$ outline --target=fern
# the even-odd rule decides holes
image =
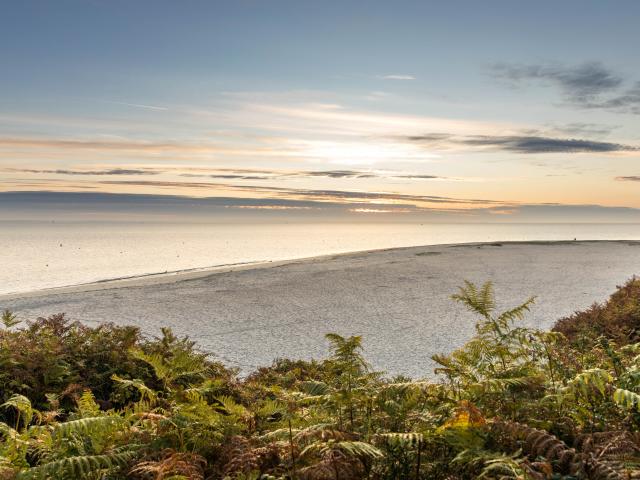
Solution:
[[[471,282],[465,280],[465,284],[463,287],[459,287],[459,293],[452,295],[452,300],[453,299],[463,304],[471,311],[479,314],[488,319],[495,308],[495,302],[493,292],[493,285],[490,281],[483,284],[483,286],[479,289]]]
[[[2,312],[0,319],[4,327],[8,329],[17,325],[21,322],[14,313],[7,309]]]
[[[395,447],[404,447],[402,448],[411,447],[415,448],[424,441],[424,435],[420,433],[386,433],[377,435],[376,438],[383,444]]]
[[[606,394],[606,390],[608,386],[613,380],[613,378],[609,372],[599,368],[594,368],[592,369],[585,370],[577,375],[570,383],[568,387],[570,391],[588,397],[593,393],[596,392],[603,396]]]
[[[348,456],[358,458],[367,458],[371,459],[382,458],[384,455],[379,449],[368,443],[359,441],[341,441],[330,440],[326,441],[314,442],[301,451],[300,457],[304,457],[311,454],[315,454],[324,455],[333,450],[341,451]]]
[[[96,402],[94,396],[90,390],[84,390],[82,394],[77,401],[77,412],[80,417],[97,417],[100,413],[100,407]]]
[[[16,424],[16,429],[18,429],[22,420],[26,428],[32,421],[34,416],[40,414],[37,410],[33,408],[30,400],[25,396],[18,394],[14,394],[4,403],[0,407],[1,408],[13,408],[17,411]]]
[[[528,478],[525,475],[525,471],[522,467],[523,457],[522,459],[520,450],[511,455],[479,449],[468,449],[462,451],[453,459],[453,463],[469,466],[475,469],[480,469],[480,474],[474,477],[478,479],[491,478],[498,478],[502,480]]]
[[[126,466],[136,455],[136,451],[127,451],[110,454],[74,456],[65,458],[40,465],[23,472],[18,475],[18,480],[27,479],[38,479],[61,478],[83,479],[90,478],[97,472],[112,472]]]
[[[88,417],[57,424],[53,427],[53,433],[54,437],[67,437],[73,435],[88,435],[111,430],[111,428],[117,425],[121,425],[125,423],[124,419],[118,416],[101,416],[97,417]]]
[[[313,396],[317,396],[326,395],[330,390],[329,386],[326,383],[318,381],[303,381],[305,382],[300,382],[298,386],[300,390],[306,394]]]
[[[154,404],[157,399],[157,393],[153,390],[145,385],[145,384],[142,380],[136,379],[131,380],[122,378],[116,374],[111,375],[112,380],[118,383],[124,387],[128,387],[135,388],[140,394],[140,402],[147,402],[150,404]]]
[[[613,394],[613,399],[615,403],[625,408],[632,410],[640,410],[640,395],[634,392],[625,389],[617,388]]]

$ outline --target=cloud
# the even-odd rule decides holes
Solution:
[[[7,168],[1,170],[6,171],[21,173],[46,174],[78,175],[100,175],[98,176],[107,175],[155,175],[161,172],[148,169],[139,169],[117,168],[101,170],[85,170],[63,169],[29,169]]]
[[[417,207],[409,203],[375,204],[364,202],[344,203],[309,199],[211,197],[199,198],[172,195],[116,194],[94,192],[15,191],[0,193],[0,204],[4,207],[0,213],[3,218],[42,218],[50,221],[53,215],[74,215],[95,220],[97,214],[104,218],[134,218],[138,215],[146,219],[151,215],[173,221],[177,218],[210,221],[212,214],[236,218],[244,212],[255,215],[254,219],[269,218],[264,215],[299,215],[299,218],[308,219],[310,215],[341,215],[368,216],[365,214],[388,215],[387,221],[426,221],[505,222],[576,221],[617,221],[637,223],[640,218],[640,209],[594,205],[542,204],[520,204],[507,202],[496,205],[474,205],[466,209],[452,209],[444,203]]]
[[[267,180],[293,178],[309,178],[354,179],[404,179],[427,180],[443,180],[451,178],[434,175],[414,173],[403,173],[380,170],[326,170],[310,171],[302,170],[298,171],[282,170],[220,169],[210,169],[213,171],[231,173],[184,173],[179,176],[185,177],[223,179],[250,180]]]
[[[640,182],[640,176],[619,176],[614,179],[618,181],[623,181]]]
[[[480,137],[471,138],[464,140],[465,144],[473,146],[486,146],[519,153],[585,153],[589,152],[594,153],[628,151],[638,151],[637,147],[615,143],[594,141],[577,139],[560,139],[547,137],[529,136],[506,136],[500,137],[478,136]]]
[[[414,210],[404,208],[386,209],[364,208],[355,208],[347,210],[356,213],[374,214],[393,213],[410,213]]]
[[[380,136],[376,138],[362,136],[348,141],[341,139],[335,140],[283,137],[260,137],[230,141],[229,137],[219,139],[218,144],[210,141],[194,142],[170,141],[144,141],[128,139],[77,139],[25,137],[0,138],[0,158],[8,158],[14,161],[17,157],[41,159],[44,151],[50,159],[54,157],[67,160],[73,155],[85,157],[89,155],[96,156],[100,155],[102,160],[110,156],[116,159],[141,157],[181,159],[203,158],[208,160],[215,159],[219,161],[224,158],[242,159],[254,162],[256,157],[297,160],[308,159],[344,165],[371,164],[389,161],[419,162],[433,158],[432,154],[407,143],[390,142],[388,138]]]
[[[374,178],[380,176],[372,173],[350,170],[329,170],[327,171],[319,171],[297,172],[301,176],[319,177],[340,178]]]
[[[615,129],[619,128],[619,126],[602,125],[593,123],[577,122],[567,124],[554,126],[553,129],[556,133],[560,133],[572,135],[579,135],[583,136],[586,135],[602,137],[610,134]]]
[[[492,67],[494,75],[517,83],[528,80],[542,80],[552,83],[561,88],[567,97],[576,100],[582,100],[594,97],[603,93],[617,89],[624,80],[598,62],[589,62],[574,66],[570,66],[543,64],[520,65],[498,64]]]
[[[205,149],[205,146],[168,142],[148,142],[125,140],[81,140],[59,139],[35,138],[0,138],[0,147],[50,148],[68,149],[109,150],[117,150],[146,151],[157,152],[165,150],[179,150],[199,151]]]
[[[593,101],[585,102],[584,106],[587,108],[603,109],[638,115],[640,115],[640,82],[636,82],[634,86],[618,95],[610,98],[597,101]]]
[[[299,170],[268,169],[197,167],[151,166],[142,168],[104,168],[100,169],[90,168],[62,169],[9,168],[0,168],[4,172],[50,175],[94,175],[98,176],[115,175],[149,175],[172,174],[186,178],[208,178],[220,180],[272,180],[304,178],[355,179],[400,179],[423,180],[461,180],[429,174],[399,172],[380,170]]]
[[[125,106],[149,110],[158,111],[164,111],[169,110],[168,107],[149,105],[144,104],[132,103],[117,101],[105,101],[108,103]]]
[[[304,153],[295,150],[285,145],[275,143],[271,144],[267,141],[261,144],[217,144],[209,141],[195,142],[171,141],[145,141],[129,139],[98,139],[92,138],[84,139],[47,138],[31,137],[6,137],[0,139],[0,156],[14,158],[21,152],[35,156],[31,151],[35,151],[39,159],[42,155],[41,150],[46,152],[49,157],[57,153],[64,155],[79,154],[85,156],[92,154],[116,155],[120,160],[124,154],[156,158],[163,156],[174,158],[193,158],[197,156],[201,157],[210,158],[214,155],[237,157],[295,157]]]
[[[640,114],[640,80],[625,90],[621,90],[624,83],[623,78],[598,62],[588,62],[579,65],[571,66],[564,66],[556,64],[540,64],[522,65],[500,64],[493,65],[491,69],[494,76],[504,79],[518,85],[531,80],[538,80],[552,84],[561,89],[567,101],[582,108],[607,110],[621,113]]]
[[[457,136],[438,133],[405,137],[410,141],[421,143],[431,147],[451,148],[457,146],[464,146],[493,149],[515,153],[528,154],[559,153],[597,153],[630,152],[640,151],[639,147],[617,143],[567,138],[558,138],[541,136],[521,135],[494,136],[486,135]]]
[[[405,81],[416,80],[416,76],[411,75],[391,74],[393,75],[386,75],[378,77],[384,80],[396,80]]]
[[[465,208],[476,205],[502,204],[504,202],[482,199],[465,199],[441,196],[403,194],[392,192],[376,192],[321,189],[307,189],[253,185],[234,185],[217,183],[197,182],[151,181],[115,180],[98,182],[103,185],[166,188],[213,190],[232,192],[249,192],[253,194],[260,193],[274,197],[283,197],[289,199],[308,199],[321,202],[356,203],[383,204],[395,204],[402,202],[410,204],[414,206],[440,204],[458,208]]]
[[[206,175],[207,178],[229,180],[233,179],[242,180],[266,180],[273,179],[273,177],[267,176],[246,175],[226,174],[213,174],[209,175]],[[202,177],[203,175],[183,174],[180,176],[189,177],[195,177],[199,176]]]

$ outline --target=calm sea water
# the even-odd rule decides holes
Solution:
[[[0,271],[0,294],[31,291],[46,288],[73,285],[103,280],[232,264],[282,260],[362,250],[449,243],[496,241],[557,240],[640,239],[640,224],[360,224],[253,224],[109,223],[84,223],[0,222],[2,233],[0,237],[1,266]]]

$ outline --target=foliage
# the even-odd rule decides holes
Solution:
[[[590,308],[559,320],[554,327],[555,331],[562,333],[571,343],[577,346],[592,344],[600,337],[604,336],[620,346],[640,342],[640,278],[633,277],[623,286],[618,288],[604,304],[593,304]]]
[[[144,338],[136,328],[106,324],[94,328],[67,320],[62,314],[25,323],[6,310],[0,335],[0,479],[98,479],[353,480],[432,479],[436,480],[497,479],[595,479],[640,478],[640,300],[640,283],[634,278],[614,293],[608,302],[559,321],[553,331],[547,332],[520,327],[517,323],[531,310],[533,298],[503,312],[497,311],[492,284],[465,284],[452,298],[479,317],[474,338],[448,355],[433,355],[438,365],[436,379],[388,378],[372,369],[363,355],[362,338],[327,334],[331,354],[326,359],[310,361],[280,359],[243,378],[197,349],[194,343],[164,328],[158,338]]]

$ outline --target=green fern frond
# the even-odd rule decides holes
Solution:
[[[541,379],[530,376],[523,376],[525,377],[501,378],[489,378],[485,379],[480,382],[470,385],[469,388],[477,390],[483,393],[500,393],[509,390],[507,389],[529,387]]]
[[[138,379],[133,379],[131,380],[123,378],[114,373],[111,377],[112,380],[120,384],[125,387],[131,387],[136,389],[140,393],[140,397],[141,401],[146,401],[152,403],[156,401],[157,397],[157,393],[152,389],[146,386],[146,385],[142,380]]]
[[[465,284],[463,287],[459,287],[459,293],[452,295],[452,299],[461,303],[467,307],[471,311],[479,314],[486,318],[489,318],[495,307],[495,303],[493,291],[493,284],[489,281],[484,283],[482,287],[479,290],[472,282],[465,280]]]
[[[219,408],[222,412],[230,415],[234,415],[238,417],[243,417],[248,415],[248,410],[244,406],[237,403],[234,399],[229,396],[220,396],[215,399],[220,403],[221,407]]]
[[[82,434],[87,435],[93,432],[107,431],[117,424],[121,424],[125,422],[125,420],[118,416],[100,416],[96,417],[89,417],[65,422],[57,424],[53,427],[53,435],[56,437],[67,437],[76,434]]]
[[[535,297],[529,297],[525,302],[518,306],[502,313],[498,317],[498,321],[503,324],[507,324],[516,320],[522,320],[526,313],[530,311],[530,307],[535,303]]]
[[[386,433],[377,435],[376,438],[384,444],[395,447],[417,447],[420,443],[424,441],[424,436],[420,433]]]
[[[397,391],[400,393],[405,393],[408,391],[419,391],[425,393],[430,392],[437,389],[438,385],[431,382],[425,381],[407,381],[409,382],[386,383],[380,387],[380,391]],[[438,357],[438,354],[433,356]]]
[[[327,441],[323,441],[315,442],[309,445],[300,453],[300,457],[305,457],[309,455],[316,454],[323,455],[331,451],[339,451],[346,455],[351,457],[372,459],[381,458],[384,456],[383,452],[374,446],[368,443],[359,441],[338,441],[331,440]]]
[[[288,428],[281,428],[274,430],[270,431],[258,437],[261,441],[269,442],[281,440],[284,440],[288,438],[290,433]],[[291,432],[294,436],[301,431],[298,429],[292,429]]]
[[[5,423],[4,422],[0,422],[0,437],[4,437],[6,439],[10,439],[14,441],[17,440],[18,436],[20,435],[19,432]]]
[[[633,409],[640,410],[640,395],[634,392],[619,388],[615,390],[613,395],[613,399],[615,403],[625,408],[629,409]]]
[[[498,478],[503,480],[525,478],[525,473],[521,465],[523,458],[521,458],[521,451],[517,451],[510,455],[476,448],[463,450],[454,458],[452,463],[460,465],[468,465],[476,467],[481,467],[481,473],[477,477],[478,479],[487,478]]]
[[[577,375],[570,383],[569,388],[576,393],[581,394],[586,397],[595,390],[604,396],[608,385],[614,380],[610,373],[602,369],[596,368],[585,370]]]
[[[314,396],[325,395],[329,392],[329,387],[326,383],[318,381],[305,381],[298,385],[299,389],[306,394]]]
[[[181,378],[194,376],[202,374],[205,370],[204,355],[199,355],[187,350],[176,350],[169,359],[165,359],[162,355],[156,353],[152,354],[148,354],[139,349],[131,349],[131,356],[146,363],[152,367],[157,378],[163,381],[166,386]]]
[[[77,401],[77,411],[80,417],[97,417],[100,413],[100,408],[95,399],[93,393],[89,390],[84,390],[82,394]]]
[[[275,400],[268,399],[255,411],[256,415],[260,417],[266,418],[271,417],[277,414],[284,414],[287,410],[287,406],[283,403],[279,401]]]
[[[335,448],[342,451],[347,454],[354,457],[368,458],[373,459],[384,457],[384,453],[374,446],[368,443],[359,441],[340,441],[342,442],[337,442]]]
[[[19,414],[19,418],[23,420],[25,426],[30,424],[37,412],[32,406],[31,401],[25,396],[18,394],[14,394],[4,403],[0,407],[1,408],[13,408],[17,410]]]
[[[138,349],[132,349],[130,352],[133,357],[146,363],[152,367],[157,378],[161,380],[165,380],[170,376],[171,372],[169,366],[165,364],[163,357],[159,354],[148,354]]]
[[[63,478],[84,479],[93,478],[97,472],[103,472],[114,471],[127,465],[136,454],[135,451],[122,452],[103,455],[89,455],[68,457],[37,466],[20,473],[17,477],[18,480],[27,479],[42,479]]]

